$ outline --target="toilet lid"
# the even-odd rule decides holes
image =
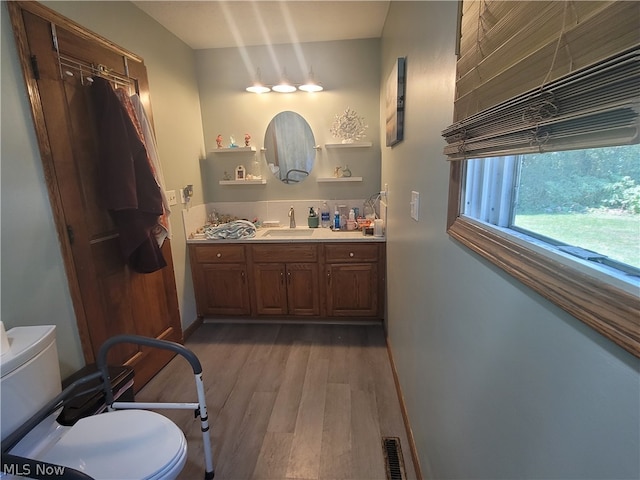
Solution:
[[[162,415],[144,410],[121,410],[88,417],[80,420],[50,449],[38,458],[44,461],[73,468],[97,479],[138,480],[151,478],[161,471],[166,470],[186,456],[186,442],[183,432],[172,422]]]

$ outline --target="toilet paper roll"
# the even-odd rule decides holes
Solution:
[[[9,352],[10,352],[10,345],[7,333],[6,332],[3,322],[0,321],[0,356],[1,356]]]

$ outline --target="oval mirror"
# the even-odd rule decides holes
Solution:
[[[316,153],[315,148],[315,140],[311,128],[302,116],[292,111],[285,111],[277,114],[271,121],[266,130],[264,144],[266,150],[265,155],[268,167],[275,177],[287,184],[298,183],[307,178],[313,167]]]

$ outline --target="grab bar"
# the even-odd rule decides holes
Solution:
[[[202,373],[202,366],[197,356],[191,351],[179,343],[136,335],[125,335],[113,336],[103,343],[98,352],[96,362],[98,369],[102,374],[107,407],[109,411],[119,408],[140,408],[143,404],[145,408],[186,408],[190,409],[196,407],[196,415],[200,417],[205,460],[205,480],[210,480],[214,478],[214,472],[207,411]],[[198,400],[198,404],[188,403],[178,403],[174,404],[156,403],[136,404],[136,402],[114,402],[106,359],[109,349],[119,343],[128,343],[168,350],[172,351],[184,357],[190,364],[194,373]]]

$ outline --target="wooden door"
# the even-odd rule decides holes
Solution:
[[[375,317],[379,315],[378,306],[379,290],[378,286],[379,280],[377,263],[365,263],[361,264],[328,264],[326,268],[329,281],[327,292],[327,315],[334,316]]]
[[[195,283],[196,292],[198,299],[198,312],[199,316],[212,315],[247,315],[251,314],[249,291],[247,281],[246,266],[242,264],[231,264],[200,264],[192,266],[197,279]]]
[[[288,312],[290,315],[303,316],[317,316],[320,314],[319,295],[319,269],[317,263],[292,263],[286,265],[287,285]]]
[[[105,340],[117,334],[128,333],[181,342],[182,338],[170,245],[168,239],[163,245],[162,252],[168,266],[151,274],[139,274],[128,267],[118,245],[118,234],[108,212],[100,206],[97,193],[99,179],[97,175],[98,141],[90,94],[91,85],[74,65],[101,65],[107,71],[131,78],[131,83],[142,99],[147,113],[151,117],[145,65],[140,58],[132,54],[35,2],[8,2],[22,66],[29,95],[49,193],[59,235],[85,359],[89,363],[94,361],[98,350]],[[109,363],[131,365],[135,370],[136,388],[140,389],[172,356],[169,352],[142,348],[129,344],[113,347],[109,359]],[[71,68],[61,64],[61,57],[70,62]]]
[[[259,315],[287,315],[287,288],[285,278],[286,271],[284,263],[254,263],[253,268],[253,276],[255,292],[256,312]]]

